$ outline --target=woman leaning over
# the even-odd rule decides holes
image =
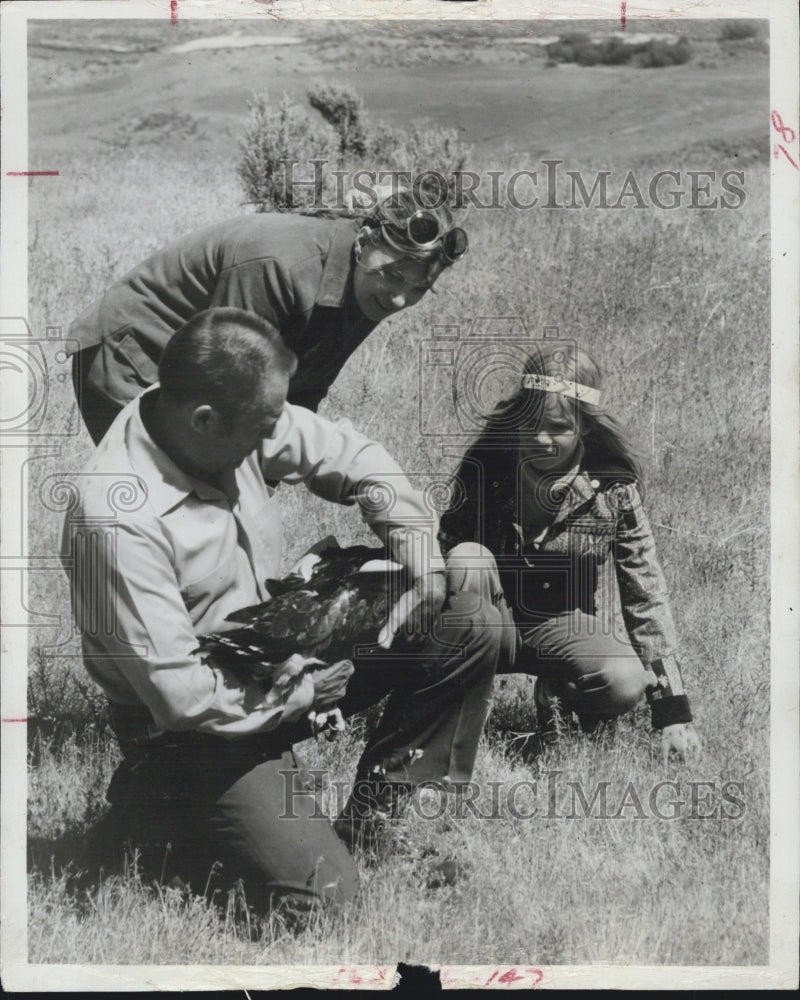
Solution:
[[[278,328],[287,346],[298,356],[298,368],[290,384],[288,401],[315,411],[348,358],[383,319],[418,302],[432,287],[441,273],[467,252],[467,234],[454,223],[447,204],[430,208],[408,188],[378,193],[375,208],[322,214],[266,213],[233,218],[182,237],[134,267],[71,324],[69,336],[74,343],[73,382],[81,413],[94,442],[99,441],[123,406],[156,380],[159,358],[171,336],[197,313],[218,306],[231,306],[257,314]]]

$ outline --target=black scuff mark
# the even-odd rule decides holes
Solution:
[[[419,997],[428,997],[436,995],[441,995],[442,989],[440,971],[432,970],[424,965],[412,965],[399,962],[396,970],[399,981],[392,992],[400,996]]]

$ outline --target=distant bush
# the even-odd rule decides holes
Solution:
[[[415,124],[405,132],[380,122],[373,132],[364,166],[370,169],[384,170],[423,178],[420,189],[432,198],[438,197],[440,184],[436,175],[443,177],[452,192],[454,188],[456,175],[465,168],[470,149],[460,140],[456,129],[447,129],[435,126],[423,120]]]
[[[667,43],[657,40],[650,41],[641,52],[634,55],[633,64],[643,68],[659,68],[668,66],[686,64],[691,58],[691,51],[688,39],[680,38],[674,43]]]
[[[333,171],[366,172],[372,177],[363,179],[364,188],[376,184],[381,172],[421,179],[419,189],[432,200],[440,198],[441,176],[446,180],[452,205],[456,205],[455,176],[464,169],[471,149],[460,140],[457,130],[437,127],[422,119],[403,131],[380,121],[372,122],[366,114],[362,99],[353,89],[316,83],[308,92],[309,104],[322,114],[322,123],[286,96],[275,109],[267,93],[255,94],[249,106],[250,112],[240,144],[241,156],[237,169],[248,202],[256,205],[258,211],[288,211],[322,202],[330,207],[342,196]],[[311,160],[326,161],[315,173]],[[316,186],[296,182],[314,178]],[[291,171],[286,168],[287,160],[297,165]],[[389,183],[386,175],[380,183]]]
[[[691,49],[687,39],[681,38],[673,43],[655,39],[640,43],[629,43],[619,37],[612,37],[602,41],[592,41],[588,35],[573,33],[559,37],[558,41],[548,45],[546,51],[551,60],[559,62],[574,62],[583,66],[606,65],[632,65],[644,68],[655,68],[686,63],[691,57]]]
[[[626,44],[622,39],[614,37],[603,42],[599,46],[599,62],[605,65],[623,65],[630,62],[633,54],[635,54],[634,50],[638,51],[639,46]]]
[[[100,733],[107,732],[107,701],[99,689],[85,677],[82,668],[71,669],[62,662],[46,654],[40,646],[36,645],[30,650],[27,686],[28,714],[28,736],[31,741],[42,738],[59,743],[76,734]]]
[[[307,91],[309,103],[321,113],[323,117],[339,136],[341,153],[350,153],[362,156],[367,152],[367,125],[362,98],[353,90],[346,87],[337,87],[316,83]]]
[[[309,161],[319,159],[329,162],[338,158],[340,140],[335,130],[326,123],[312,122],[307,112],[285,95],[276,107],[265,92],[255,94],[249,105],[250,114],[240,143],[241,155],[237,168],[248,201],[257,205],[260,211],[287,211],[308,205],[321,195],[321,189],[310,190],[307,185],[292,184],[292,180],[300,180],[300,171],[295,175],[289,164],[298,163],[304,172]]]
[[[578,53],[591,49],[593,44],[589,35],[583,32],[568,32],[561,35],[558,41],[547,46],[546,50],[551,59],[561,62],[578,62]]]
[[[759,37],[759,26],[754,21],[748,20],[740,20],[736,19],[723,21],[720,33],[720,40],[725,41],[738,41],[755,38]]]

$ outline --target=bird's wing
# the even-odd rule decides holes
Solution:
[[[351,545],[350,548],[325,550],[308,581],[290,577],[278,582],[284,589],[277,588],[270,600],[235,611],[225,620],[239,624],[237,628],[201,637],[200,648],[213,649],[217,657],[234,668],[261,672],[262,679],[268,675],[270,665],[284,662],[294,654],[310,657],[323,657],[328,661],[352,657],[359,646],[374,644],[389,615],[390,608],[403,589],[403,566],[385,558],[385,549]]]

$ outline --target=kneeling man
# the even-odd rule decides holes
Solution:
[[[170,849],[175,872],[202,890],[213,867],[229,883],[242,878],[248,901],[264,909],[280,900],[301,911],[318,901],[348,901],[358,888],[351,854],[318,809],[310,791],[299,794],[292,743],[310,736],[309,713],[339,706],[346,716],[392,695],[358,765],[353,795],[336,829],[364,835],[420,782],[459,783],[469,780],[489,705],[499,646],[499,614],[470,593],[455,595],[444,614],[445,574],[436,539],[437,522],[387,451],[342,420],[334,423],[285,401],[296,360],[272,326],[248,312],[225,308],[199,313],[170,340],[161,359],[158,382],[121,411],[77,481],[77,494],[65,522],[63,551],[86,668],[108,697],[113,727],[125,757],[108,790],[112,808],[105,827],[142,848]],[[388,658],[327,666],[307,675],[282,702],[257,682],[244,682],[197,648],[197,636],[224,629],[228,613],[270,598],[264,581],[279,575],[282,522],[272,486],[276,481],[303,485],[327,501],[360,505],[362,516],[414,582],[397,607],[414,608],[434,624],[428,635],[397,633]],[[392,505],[375,503],[376,488],[392,495]]]

